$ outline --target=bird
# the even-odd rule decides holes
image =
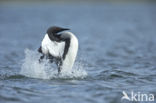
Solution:
[[[62,71],[71,70],[74,64],[77,54],[78,50],[78,46],[79,46],[77,37],[76,37],[72,32],[66,31],[71,29],[65,28],[64,28],[56,26],[53,26],[48,28],[46,33],[44,37],[38,50],[38,52],[42,54],[40,57],[39,61],[41,61],[45,58],[49,60],[52,64],[54,61],[57,65],[58,73],[59,75]]]

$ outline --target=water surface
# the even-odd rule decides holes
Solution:
[[[121,101],[122,91],[129,93],[132,91],[146,93],[151,93],[156,94],[156,34],[156,8],[155,4],[105,4],[101,3],[101,4],[57,4],[19,5],[1,5],[0,8],[0,77],[0,102],[5,103],[76,103],[129,103],[127,100]],[[83,70],[80,74],[85,72],[87,73],[81,76],[75,76],[67,78],[36,78],[32,77],[33,73],[29,76],[25,76],[20,74],[22,67],[23,61],[26,57],[25,50],[27,47],[30,51],[35,52],[39,46],[47,28],[54,25],[71,28],[71,31],[79,38],[79,50],[76,62]],[[33,60],[29,62],[33,62]]]

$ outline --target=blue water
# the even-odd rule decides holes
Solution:
[[[123,95],[121,91],[126,91],[129,95],[131,91],[145,93],[151,93],[156,95],[156,4],[112,4],[98,3],[92,4],[88,3],[80,4],[73,3],[69,4],[56,3],[48,4],[13,4],[15,5],[7,4],[0,4],[0,79],[0,103],[133,103],[127,100],[120,101]],[[39,46],[47,28],[54,25],[70,28],[73,33],[79,38],[79,50],[74,69],[76,69],[76,73],[70,75],[59,77],[56,76],[50,72],[50,74],[44,74],[37,63],[34,67],[34,62],[38,56],[36,51]],[[33,69],[39,71],[39,75],[35,72],[31,71]],[[22,73],[23,66],[28,69]]]

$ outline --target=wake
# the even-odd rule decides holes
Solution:
[[[49,61],[45,59],[44,58],[43,62],[39,63],[39,59],[41,55],[41,54],[36,51],[31,50],[27,49],[25,51],[25,59],[23,61],[21,69],[20,74],[25,76],[28,77],[34,78],[47,79],[57,79],[55,78],[70,79],[78,78],[82,79],[86,77],[87,76],[87,72],[84,70],[83,65],[83,64],[77,61],[74,64],[73,69],[69,71],[65,71],[61,72],[62,73],[58,75],[58,73],[57,66],[53,63],[49,63]]]

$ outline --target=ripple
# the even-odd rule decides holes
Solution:
[[[97,78],[103,80],[117,79],[127,79],[125,78],[136,76],[136,74],[129,72],[122,71],[118,70],[108,70],[101,72],[98,76],[97,74]]]
[[[0,79],[3,80],[16,79],[21,79],[28,78],[24,76],[19,74],[11,75],[6,74],[4,75],[0,75]]]
[[[4,96],[0,95],[0,100],[2,101],[6,101],[17,102],[22,101],[16,97],[12,97]]]

